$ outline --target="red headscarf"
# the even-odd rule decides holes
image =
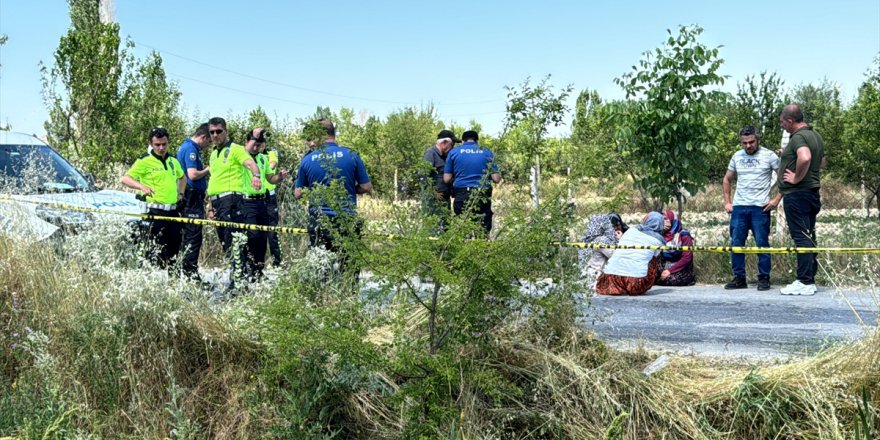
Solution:
[[[664,238],[668,242],[672,241],[676,233],[680,232],[682,228],[679,216],[678,214],[671,210],[664,210],[663,215],[669,220],[671,225],[669,230],[665,232]]]

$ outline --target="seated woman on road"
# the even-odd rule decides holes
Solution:
[[[616,245],[623,233],[627,231],[628,227],[622,220],[619,214],[615,213],[590,216],[586,231],[582,241],[588,244],[595,244]],[[604,267],[614,251],[613,249],[582,249],[578,251],[580,263],[586,265],[586,276],[594,281],[598,276],[602,274]]]
[[[611,257],[605,267],[604,272],[599,278],[596,285],[596,292],[603,295],[640,295],[648,291],[655,283],[659,276],[662,269],[658,251],[635,249],[617,249]],[[657,212],[651,212],[645,218],[641,224],[629,229],[620,239],[618,245],[657,246],[664,246],[664,238],[661,234],[664,229],[663,215]]]
[[[664,286],[690,286],[696,283],[693,261],[693,252],[671,251],[662,251],[661,256],[663,265],[660,277],[656,284]],[[671,210],[664,210],[665,243],[670,246],[694,246],[694,240],[689,231],[682,228],[679,215]]]

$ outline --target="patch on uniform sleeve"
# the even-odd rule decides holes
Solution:
[[[197,156],[195,152],[191,152],[189,155],[189,160],[191,161],[195,161],[197,157]]]

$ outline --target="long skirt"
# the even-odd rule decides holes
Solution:
[[[658,278],[656,284],[663,286],[691,286],[696,284],[696,278],[693,264],[692,262],[679,271],[671,274],[668,278],[664,280]],[[668,269],[673,264],[665,264],[664,268]]]
[[[648,271],[646,276],[641,278],[618,275],[606,274],[602,274],[599,278],[596,285],[596,293],[603,295],[641,295],[648,291],[656,282],[662,269],[660,258],[656,257],[651,260],[648,267]]]

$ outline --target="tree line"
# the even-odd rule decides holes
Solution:
[[[736,132],[746,124],[759,127],[764,147],[778,149],[782,133],[777,119],[782,106],[793,101],[801,106],[808,122],[824,136],[829,162],[828,173],[847,182],[867,185],[871,199],[880,196],[880,57],[874,60],[853,102],[844,102],[839,85],[830,80],[790,86],[774,72],[760,72],[737,81],[735,93],[719,89],[731,79],[721,73],[724,61],[718,47],[709,47],[698,40],[703,30],[697,26],[680,26],[658,47],[644,53],[633,69],[614,80],[626,94],[624,99],[604,100],[595,89],[580,90],[573,109],[566,104],[574,86],[554,87],[550,76],[507,87],[505,129],[497,136],[481,133],[480,142],[495,152],[507,181],[520,185],[530,185],[537,206],[542,175],[563,177],[572,187],[587,179],[626,179],[640,195],[646,210],[676,202],[682,211],[685,195],[698,193],[709,183],[721,181],[731,155],[739,148]],[[153,125],[162,125],[179,141],[211,115],[184,115],[180,89],[166,77],[161,56],[155,52],[140,60],[131,53],[135,43],[121,39],[119,25],[100,21],[98,0],[69,0],[71,27],[60,41],[51,66],[43,65],[43,97],[50,114],[45,126],[49,142],[90,173],[106,177],[120,164],[128,165],[146,149],[145,135]],[[298,119],[268,114],[260,107],[242,115],[222,115],[228,120],[231,139],[242,143],[245,131],[256,126],[267,127],[272,134],[269,143],[279,149],[286,166],[294,165],[305,152],[301,134],[306,122],[316,116],[329,117],[338,124],[339,142],[354,148],[366,162],[379,197],[399,199],[418,198],[422,153],[434,143],[438,130],[448,128],[460,133],[467,129],[481,130],[478,120],[461,127],[444,122],[432,106],[402,107],[382,118],[349,108],[317,108],[314,115]],[[569,124],[569,135],[550,137],[550,128]]]

